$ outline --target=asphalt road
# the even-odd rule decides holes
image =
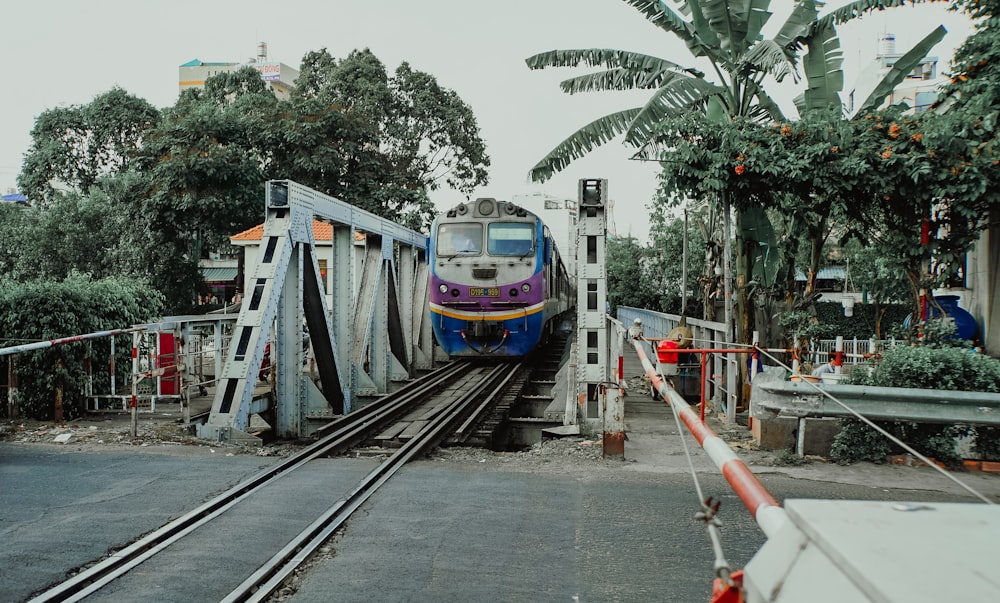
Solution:
[[[286,598],[295,601],[708,601],[714,560],[704,528],[693,519],[698,500],[691,477],[680,464],[667,470],[628,463],[581,466],[574,460],[511,464],[431,459],[412,462],[357,514]],[[51,445],[0,443],[0,601],[20,601],[69,572],[175,517],[275,459],[206,448],[143,448],[132,451],[76,451]],[[374,459],[325,459],[291,482],[283,496],[261,502],[255,514],[229,519],[234,528],[223,542],[194,544],[165,569],[142,571],[155,579],[123,581],[87,600],[104,601],[152,600],[217,601],[220,586],[251,567],[259,551],[273,544],[271,526],[337,495],[375,465]],[[968,497],[948,491],[885,486],[878,480],[823,482],[804,469],[803,474],[763,473],[760,479],[777,498],[968,501]],[[741,568],[765,542],[761,532],[717,472],[707,469],[698,473],[705,494],[721,498],[724,552],[733,568]]]

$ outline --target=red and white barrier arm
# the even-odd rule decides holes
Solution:
[[[129,333],[139,329],[134,328],[103,331],[51,340],[38,342],[3,348],[0,348],[0,356],[46,348],[58,345],[111,336]]]
[[[701,421],[698,416],[682,397],[656,373],[655,369],[644,352],[640,341],[634,339],[633,344],[647,375],[660,394],[674,409],[700,445],[709,455],[767,537],[772,537],[788,520],[786,512],[724,440],[723,440]]]

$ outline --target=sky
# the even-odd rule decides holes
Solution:
[[[116,86],[161,108],[173,105],[178,95],[178,66],[191,60],[245,62],[256,54],[258,42],[266,42],[270,59],[297,68],[304,53],[325,48],[338,59],[355,49],[370,48],[391,74],[402,61],[435,77],[442,86],[453,89],[472,108],[491,159],[490,184],[471,195],[509,199],[515,195],[542,193],[573,200],[580,178],[607,178],[613,209],[616,233],[648,240],[649,204],[656,193],[656,164],[631,160],[631,151],[618,140],[608,143],[543,184],[529,183],[527,173],[535,163],[578,128],[610,112],[643,105],[648,95],[640,92],[565,95],[557,83],[587,70],[564,68],[530,71],[523,60],[537,53],[556,49],[613,48],[655,55],[687,66],[702,67],[673,35],[656,28],[624,0],[306,0],[264,1],[252,0],[175,0],[169,3],[140,0],[50,0],[46,2],[4,3],[3,14],[7,74],[0,99],[0,193],[14,188],[36,117],[46,109],[84,104]],[[839,28],[845,59],[845,88],[850,87],[876,50],[880,33],[893,33],[902,52],[942,23],[950,33],[930,54],[940,57],[939,69],[946,71],[953,52],[972,31],[970,20],[937,4],[898,8],[870,15]],[[792,100],[802,89],[787,81],[767,86],[786,114],[795,115]],[[773,0],[773,15],[763,32],[770,38],[785,20],[792,0]],[[437,209],[447,209],[465,198],[452,190],[432,193]],[[825,12],[847,0],[831,0]]]

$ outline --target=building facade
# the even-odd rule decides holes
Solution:
[[[179,66],[179,90],[182,92],[187,89],[204,87],[205,82],[209,77],[223,73],[233,72],[247,66],[252,67],[260,73],[261,77],[274,92],[279,99],[287,100],[290,96],[300,71],[282,63],[268,60],[266,43],[262,42],[258,45],[258,53],[256,57],[245,63],[231,62],[207,62],[195,59]]]

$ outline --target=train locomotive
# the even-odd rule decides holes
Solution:
[[[554,327],[555,317],[569,309],[575,301],[575,290],[549,229],[538,216],[512,203],[490,198],[479,198],[474,201],[461,204],[439,216],[433,223],[428,249],[430,317],[437,342],[450,357],[521,357],[531,352]]]

